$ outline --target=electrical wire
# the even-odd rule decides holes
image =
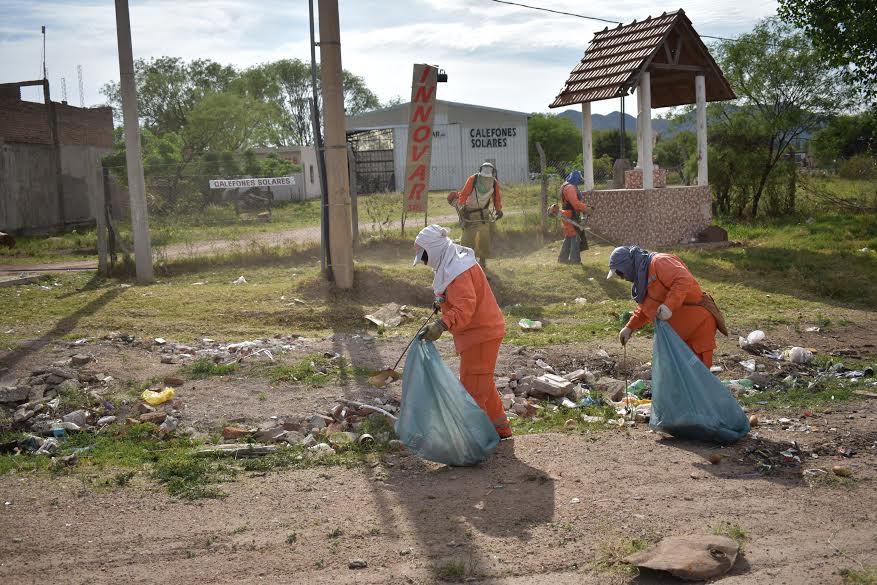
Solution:
[[[530,5],[504,0],[491,0],[492,2],[514,6],[528,9],[584,19],[620,25],[624,25],[622,21],[608,19],[580,14],[562,11],[549,8]],[[731,42],[737,42],[742,40],[712,35],[700,34],[699,37]]]

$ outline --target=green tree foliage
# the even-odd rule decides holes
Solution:
[[[850,104],[850,93],[842,80],[840,70],[827,66],[805,35],[776,19],[767,19],[758,23],[753,31],[732,42],[721,42],[715,50],[716,58],[738,97],[737,104],[720,103],[710,106],[710,131],[713,141],[717,135],[722,137],[721,147],[716,154],[722,157],[736,157],[748,160],[745,175],[731,175],[731,191],[735,192],[738,213],[747,206],[752,217],[757,216],[763,195],[774,182],[772,175],[778,167],[792,144],[805,134],[815,131],[828,118],[845,109]],[[732,161],[710,161],[718,166],[735,167],[740,163]],[[733,150],[726,149],[725,145],[735,145]]]
[[[548,165],[554,165],[559,162],[574,161],[582,152],[581,133],[571,120],[551,114],[535,113],[530,118],[528,122],[528,141],[531,170],[535,171],[539,170],[540,159],[535,145],[538,141],[544,149]]]
[[[785,20],[803,30],[822,56],[831,66],[843,68],[846,79],[867,98],[873,98],[877,93],[877,8],[873,0],[779,0],[778,15]]]
[[[621,137],[619,129],[609,129],[593,131],[593,154],[595,158],[609,157],[614,162],[619,156]],[[626,160],[632,161],[635,157],[635,134],[630,132],[625,132],[624,149]]]
[[[815,134],[810,145],[812,153],[820,165],[830,165],[839,160],[848,159],[859,154],[877,153],[877,103],[869,110],[853,115],[842,115],[831,119],[825,127]]]
[[[669,171],[673,171],[679,174],[684,184],[688,185],[692,183],[692,170],[696,173],[696,165],[689,164],[693,157],[696,162],[697,150],[697,142],[696,135],[689,131],[680,131],[668,138],[660,138],[655,147],[655,154],[658,164]]]

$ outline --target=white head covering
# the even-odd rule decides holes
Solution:
[[[415,244],[417,251],[413,264],[415,265],[421,260],[422,252],[426,251],[428,255],[427,264],[434,272],[433,290],[437,294],[443,294],[451,282],[458,276],[476,264],[475,254],[473,250],[453,243],[448,236],[448,230],[438,225],[433,224],[422,229],[415,239]]]

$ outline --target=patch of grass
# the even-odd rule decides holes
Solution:
[[[226,364],[217,364],[212,359],[204,357],[196,360],[190,364],[181,368],[179,371],[190,379],[205,379],[211,377],[228,375],[238,371],[238,363]]]
[[[641,538],[623,538],[616,540],[607,540],[602,544],[592,565],[595,571],[600,573],[633,576],[638,574],[637,567],[624,563],[623,559],[630,555],[648,548],[651,544],[648,540]]]
[[[845,379],[831,378],[824,378],[817,381],[813,388],[809,388],[796,386],[788,389],[763,392],[749,396],[740,396],[739,400],[744,406],[757,409],[796,408],[804,408],[812,410],[821,410],[831,407],[833,402],[861,399],[854,392],[856,384]]]
[[[226,496],[215,484],[233,479],[236,473],[236,469],[222,461],[206,457],[198,457],[189,453],[163,459],[156,464],[152,473],[152,477],[165,486],[171,495],[188,500],[195,500],[205,498],[217,498]]]
[[[877,585],[877,566],[865,565],[858,569],[844,569],[840,571],[843,585]]]
[[[291,545],[295,544],[297,541],[297,534],[294,532],[287,534],[286,540],[286,544]]]
[[[332,384],[346,384],[353,378],[364,380],[374,373],[374,368],[363,367],[350,364],[344,357],[328,357],[321,353],[315,353],[298,360],[293,364],[274,364],[259,366],[251,370],[257,375],[266,378],[272,382],[293,382],[316,387]]]
[[[448,582],[463,582],[466,577],[466,564],[460,561],[448,561],[434,567],[433,572],[437,579]]]
[[[713,534],[727,537],[735,541],[742,550],[744,545],[748,539],[748,534],[742,527],[737,524],[726,521],[722,521],[713,528]]]
[[[340,538],[344,533],[342,529],[338,527],[336,527],[329,533],[328,538],[333,539]]]
[[[523,417],[517,417],[510,421],[515,434],[527,434],[551,432],[589,432],[606,428],[603,422],[587,423],[580,418],[582,414],[601,417],[605,419],[618,417],[613,407],[604,405],[571,409],[563,406],[556,406],[549,402],[545,402],[540,405],[543,407],[536,419],[531,419]],[[577,424],[574,429],[565,429],[565,422],[570,419],[575,420]]]

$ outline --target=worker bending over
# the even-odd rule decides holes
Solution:
[[[586,211],[583,195],[577,186],[583,184],[583,178],[579,170],[573,170],[567,177],[561,188],[561,214],[579,224]],[[557,262],[565,264],[581,264],[580,251],[589,249],[584,232],[574,225],[562,221],[565,238]]]
[[[448,198],[449,203],[455,207],[459,214],[463,232],[461,244],[466,247],[472,248],[482,267],[486,269],[486,259],[491,255],[491,240],[495,221],[503,217],[500,183],[496,177],[496,168],[490,163],[485,161],[480,168],[479,172],[469,177],[461,191],[451,193]]]
[[[667,321],[679,336],[707,367],[711,367],[713,353],[716,347],[715,335],[717,328],[727,335],[723,317],[711,297],[703,292],[700,286],[683,262],[677,256],[663,253],[651,253],[636,246],[623,246],[615,249],[610,256],[607,279],[615,275],[632,282],[631,296],[639,305],[619,335],[620,343],[625,346],[633,332],[649,322],[658,319]]]
[[[456,350],[460,357],[460,381],[478,405],[488,416],[501,438],[511,437],[512,432],[494,382],[494,374],[501,342],[505,334],[504,319],[483,270],[476,261],[474,251],[470,248],[454,244],[448,236],[448,230],[438,225],[430,225],[421,230],[415,240],[416,255],[413,263],[423,262],[434,271],[433,288],[441,315],[425,332],[423,339],[435,342],[446,330],[452,333]]]

